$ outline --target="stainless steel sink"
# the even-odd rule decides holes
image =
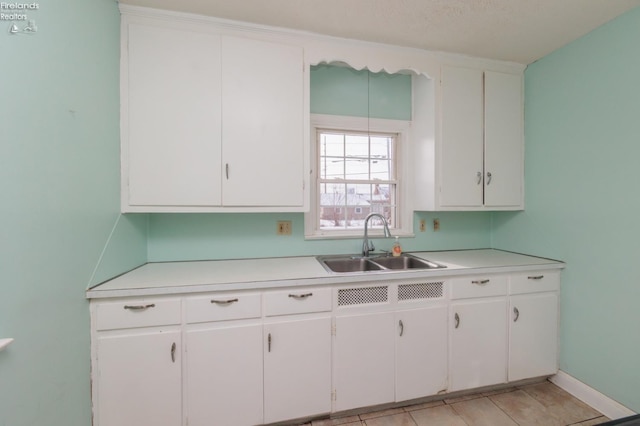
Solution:
[[[402,255],[397,257],[387,256],[374,258],[373,261],[385,268],[396,270],[421,269],[444,268],[444,266],[408,255]]]
[[[447,267],[436,263],[406,254],[397,257],[387,256],[365,257],[349,255],[319,256],[317,258],[323,267],[330,272],[339,273],[378,272],[387,272],[404,270],[425,269],[438,269]]]
[[[348,256],[346,257],[323,257],[320,261],[323,266],[330,271],[342,273],[349,272],[361,272],[382,270],[382,267],[366,258],[362,257],[354,257]]]

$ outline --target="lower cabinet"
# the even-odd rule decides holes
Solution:
[[[323,318],[305,319],[265,324],[264,329],[266,344],[264,348],[264,423],[270,423],[331,412],[331,318],[328,316]]]
[[[395,400],[394,389],[395,374],[394,369],[394,360],[395,316],[393,312],[385,312],[358,315],[338,316],[335,320],[334,361],[334,380],[335,396],[334,411],[339,411],[391,402]]]
[[[297,289],[250,290],[227,293],[91,301],[94,426],[208,426],[214,424],[237,426],[274,423],[436,395],[555,374],[557,370],[559,271],[472,276],[424,281],[392,281]]]
[[[188,422],[189,426],[209,426],[215,418],[215,424],[236,425],[254,425],[263,423],[263,324],[242,325],[190,330],[186,331],[186,387],[185,392]]]
[[[97,371],[96,390],[99,401],[94,401],[95,424],[103,426],[113,425],[124,426],[152,425],[157,426],[173,426],[180,425],[182,421],[181,352],[181,334],[180,330],[147,329],[140,331],[136,330],[127,334],[110,334],[99,337],[95,343],[99,363]]]
[[[437,394],[447,389],[447,358],[448,350],[447,309],[446,305],[419,309],[415,309],[398,312],[396,316],[396,343],[395,372],[396,378],[395,401],[403,401]]]
[[[506,316],[507,306],[506,298],[458,301],[453,302],[450,309],[451,339],[450,362],[449,368],[450,374],[450,384],[449,391],[455,391],[503,383],[507,382],[507,320]]]

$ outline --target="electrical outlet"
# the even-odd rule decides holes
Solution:
[[[439,219],[434,219],[433,222],[433,229],[434,231],[438,231],[440,228],[440,224]]]
[[[292,222],[290,221],[278,221],[277,224],[277,230],[276,234],[279,235],[291,235],[292,233]]]
[[[420,232],[425,232],[426,230],[426,220],[424,219],[420,219],[419,224],[419,228]]]

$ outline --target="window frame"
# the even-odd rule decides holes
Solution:
[[[319,196],[319,175],[318,170],[319,158],[317,133],[319,129],[324,130],[387,133],[397,134],[395,150],[396,154],[397,208],[397,216],[398,226],[392,229],[393,236],[413,236],[413,208],[410,196],[412,189],[410,176],[412,172],[410,133],[411,121],[317,114],[311,114],[310,125],[311,136],[310,141],[311,164],[310,207],[308,212],[304,214],[305,230],[305,239],[329,239],[362,238],[363,229],[347,230],[332,230],[320,229],[319,224],[320,207]],[[382,235],[382,229],[370,229],[370,235]]]

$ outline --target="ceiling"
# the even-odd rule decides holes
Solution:
[[[443,51],[529,64],[635,7],[640,6],[640,0],[120,0],[121,3],[180,11],[287,28],[340,37],[439,51]]]

